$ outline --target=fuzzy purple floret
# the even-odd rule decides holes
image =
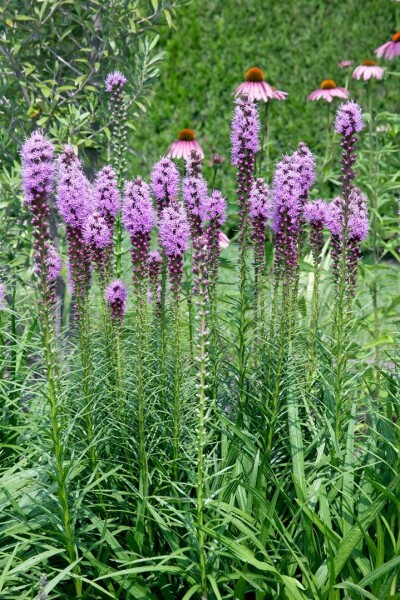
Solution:
[[[46,260],[47,266],[47,270],[46,277],[49,282],[54,282],[60,277],[62,269],[62,261],[61,257],[53,245],[49,244],[47,248],[47,256]]]
[[[127,78],[119,71],[114,71],[116,72],[109,73],[106,78],[105,83],[105,87],[107,92],[111,92],[122,89],[127,82]]]
[[[23,145],[21,150],[22,162],[22,185],[27,206],[31,205],[33,201],[38,199],[43,196],[48,198],[51,194],[54,174],[54,146],[39,131],[35,131],[31,136]]]
[[[364,240],[368,236],[369,226],[367,200],[365,195],[357,188],[353,188],[351,192],[350,191],[348,210],[347,235],[348,239],[360,242]],[[342,240],[344,232],[344,200],[340,197],[336,197],[330,204],[327,213],[327,226],[332,235],[336,236]]]
[[[306,203],[304,207],[303,215],[305,219],[309,222],[312,227],[317,227],[321,226],[324,227],[327,221],[329,206],[327,203],[322,200],[318,200]]]
[[[271,195],[269,187],[262,178],[258,178],[253,183],[249,198],[249,212],[251,220],[261,217],[267,221],[272,215]]]
[[[300,178],[300,183],[302,190],[302,198],[304,202],[307,199],[310,189],[316,178],[315,165],[315,157],[304,142],[300,142],[297,150],[292,156],[292,160],[295,168],[299,174]]]
[[[65,223],[70,226],[75,228],[82,229],[88,216],[92,211],[93,205],[92,188],[83,171],[82,165],[78,158],[70,146],[65,146],[64,150],[59,159],[58,170],[57,205],[59,211]]]
[[[282,228],[283,224],[284,214],[289,216],[293,226],[297,226],[299,217],[301,212],[301,200],[302,188],[296,165],[293,164],[292,157],[288,156],[284,156],[282,160],[277,164],[273,179],[273,208],[274,206],[272,229],[276,233]]]
[[[179,170],[170,158],[163,158],[155,164],[151,175],[152,189],[154,195],[158,203],[159,211],[161,211],[169,202],[177,197],[179,189]]]
[[[155,224],[155,216],[151,198],[149,185],[139,176],[136,179],[127,183],[125,187],[124,200],[122,212],[122,218],[124,226],[127,231],[131,236],[140,233],[149,233]]]
[[[199,218],[200,221],[205,221],[207,217],[206,215],[208,194],[207,183],[201,175],[196,175],[198,176],[186,177],[183,182],[183,198],[189,214]]]
[[[122,281],[118,280],[113,280],[107,287],[105,291],[105,299],[109,306],[112,319],[118,323],[122,324],[123,316],[126,310],[127,298],[127,291],[126,287]]]
[[[182,256],[187,249],[189,244],[190,230],[186,212],[182,202],[175,202],[164,208],[161,214],[159,226],[159,235],[161,243],[165,250],[166,255],[170,257],[175,256]]]
[[[219,190],[213,190],[212,194],[208,198],[206,204],[206,211],[205,220],[209,220],[211,222],[216,222],[220,227],[224,224],[227,218],[227,203],[225,198],[224,198]]]
[[[336,132],[347,137],[363,129],[364,125],[361,107],[355,101],[349,101],[340,105],[337,111],[335,122],[335,128]]]
[[[116,216],[120,208],[121,203],[118,189],[116,173],[111,166],[105,166],[97,175],[94,186],[94,207],[106,220],[110,227],[113,225]]]
[[[89,215],[83,227],[83,238],[86,244],[98,249],[103,249],[112,246],[112,233],[105,219],[97,211]]]
[[[260,121],[258,111],[255,103],[246,96],[235,99],[235,107],[231,131],[232,155],[232,165],[238,165],[242,159],[244,151],[249,151],[255,153],[259,151],[260,147],[259,139],[260,125]]]

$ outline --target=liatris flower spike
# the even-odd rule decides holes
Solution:
[[[252,224],[253,232],[253,239],[257,261],[260,267],[262,267],[264,260],[265,229],[268,221],[272,215],[271,197],[269,187],[262,178],[258,178],[253,183],[249,199],[249,213]]]
[[[337,87],[335,81],[331,80],[323,80],[319,89],[313,91],[306,99],[311,101],[323,99],[329,103],[336,97],[346,99],[349,97],[349,91],[342,87]]]
[[[111,230],[112,230],[116,217],[120,209],[121,203],[120,197],[118,189],[116,172],[114,170],[111,166],[107,166],[98,172],[94,186],[94,208],[106,221]]]
[[[155,215],[151,199],[149,186],[141,177],[137,177],[136,179],[126,184],[122,214],[123,224],[130,236],[132,248],[131,253],[133,268],[133,281],[135,285],[141,284],[148,274],[148,268],[147,261],[150,250],[150,232],[155,225]]]
[[[370,79],[374,79],[381,80],[383,77],[385,72],[385,68],[378,66],[376,61],[370,60],[364,60],[353,72],[353,78],[357,80],[362,79],[366,81]]]
[[[182,159],[186,160],[190,157],[190,153],[194,150],[200,154],[203,159],[204,155],[203,151],[195,136],[195,131],[191,129],[182,129],[178,135],[178,139],[172,143],[168,149],[167,156],[173,159]]]
[[[214,190],[211,195],[207,200],[207,208],[206,213],[204,216],[204,221],[208,220],[208,225],[206,229],[206,233],[207,243],[209,250],[211,264],[209,270],[211,277],[215,279],[218,271],[220,250],[229,246],[229,240],[221,231],[221,226],[225,223],[227,216],[227,204],[226,200],[218,190]],[[220,238],[224,235],[224,239]]]
[[[256,106],[252,100],[248,96],[236,99],[235,104],[235,108],[231,132],[232,154],[232,164],[240,166],[242,161],[246,159],[246,153],[253,155],[260,150],[259,134],[260,130],[260,121]]]
[[[92,260],[98,273],[102,286],[104,284],[107,278],[107,260],[109,255],[108,251],[112,245],[112,232],[105,219],[99,212],[95,211],[87,219],[83,229],[83,240],[90,250]]]
[[[375,55],[379,58],[383,57],[389,60],[400,56],[400,32],[396,32],[392,37],[391,41],[387,42],[375,50]]]
[[[150,290],[148,296],[150,303],[155,303],[156,309],[156,315],[160,316],[161,291],[160,278],[162,260],[159,252],[156,250],[149,253],[148,264],[148,270],[150,286]]]
[[[316,178],[315,165],[315,157],[304,142],[299,142],[297,151],[292,156],[293,164],[299,175],[299,180],[301,187],[301,200],[303,204],[307,199],[311,188]]]
[[[112,321],[118,325],[122,325],[124,314],[126,310],[127,290],[125,286],[121,280],[115,280],[109,284],[105,291],[105,298],[110,308],[110,312]]]
[[[157,201],[158,211],[158,215],[160,216],[162,209],[169,205],[171,201],[176,199],[179,189],[179,172],[175,164],[168,158],[163,158],[154,165],[151,177],[152,191]]]
[[[354,61],[352,60],[343,60],[338,63],[338,67],[341,69],[347,69],[349,68],[353,65]]]
[[[119,71],[114,71],[116,72],[109,73],[106,78],[105,83],[106,91],[109,93],[116,93],[122,89],[127,82],[127,78]]]
[[[203,233],[202,224],[207,218],[207,204],[208,198],[207,183],[201,175],[185,177],[183,184],[183,197],[190,221],[191,225],[193,241],[200,235]]]
[[[245,96],[254,101],[262,101],[267,102],[272,99],[281,100],[287,98],[287,93],[276,90],[265,81],[265,77],[263,71],[257,67],[253,67],[246,72],[245,81],[238,86],[234,93],[236,97],[240,95]]]
[[[183,255],[188,247],[190,235],[190,229],[185,210],[182,202],[174,202],[162,210],[159,225],[159,237],[168,259],[168,269],[170,277],[171,289],[176,299],[179,295],[183,271]]]
[[[322,232],[324,227],[326,226],[328,211],[328,204],[320,199],[313,202],[305,203],[303,215],[310,225],[310,245],[316,262],[320,262],[321,253],[323,245],[323,236]]]
[[[53,245],[49,244],[47,248],[47,260],[46,258],[47,266],[47,280],[50,282],[56,282],[59,277],[60,277],[62,269],[62,261],[61,257]]]

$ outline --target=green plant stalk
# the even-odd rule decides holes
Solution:
[[[211,396],[214,402],[216,401],[218,393],[218,322],[217,299],[217,284],[216,280],[217,278],[215,274],[213,274],[211,279],[210,292],[210,351],[211,367],[210,371],[211,389]]]
[[[163,247],[161,250],[162,261],[161,268],[161,280],[160,303],[160,368],[161,390],[161,395],[163,407],[165,408],[166,396],[166,348],[167,326],[166,304],[167,272],[167,258]]]
[[[317,364],[317,346],[318,330],[319,308],[319,298],[320,276],[320,266],[318,250],[314,248],[313,253],[314,267],[313,272],[314,276],[313,283],[312,301],[311,314],[311,321],[310,325],[311,333],[310,356],[310,370],[308,376],[307,395],[310,393],[316,370]]]
[[[267,142],[266,162],[266,166],[265,171],[268,172],[269,164],[269,138],[270,132],[268,116],[269,111],[269,107],[270,101],[265,102],[264,125],[262,129],[260,159],[258,173],[260,177],[262,169],[262,165],[264,158],[264,150],[265,138]]]
[[[88,295],[86,289],[82,298],[77,293],[77,310],[81,360],[83,393],[85,408],[85,414],[87,441],[89,448],[89,458],[91,467],[94,471],[97,463],[96,451],[93,442],[92,396],[91,386],[92,380],[91,374],[90,353],[90,323],[89,318]]]
[[[173,300],[173,310],[174,332],[174,379],[173,416],[173,456],[173,473],[176,481],[178,476],[178,465],[180,436],[180,321],[179,298],[179,292],[175,292]]]
[[[125,423],[125,398],[123,380],[123,376],[121,356],[121,347],[122,325],[116,324],[114,336],[115,336],[115,355],[116,369],[117,391],[118,400],[120,415],[122,422]]]
[[[115,98],[116,102],[111,102],[113,138],[112,139],[113,163],[117,176],[118,187],[121,193],[123,192],[124,179],[127,167],[126,158],[126,146],[127,134],[126,127],[127,115],[124,94],[122,89],[120,96]],[[115,241],[114,247],[115,249],[115,267],[116,277],[120,278],[122,274],[122,237],[123,233],[122,228],[121,215],[119,212],[114,223]]]
[[[270,401],[271,399],[271,386],[270,386],[272,374],[272,359],[275,336],[275,323],[277,315],[278,300],[280,284],[279,277],[275,275],[275,277],[272,295],[272,301],[270,319],[270,324],[268,338],[268,346],[266,355],[267,357],[267,365],[264,365],[264,373],[265,371],[264,380],[265,404],[266,415],[271,413]]]
[[[137,294],[136,313],[136,322],[137,354],[136,358],[137,374],[138,413],[139,441],[140,471],[140,485],[142,492],[143,502],[147,498],[148,492],[148,464],[146,446],[146,432],[145,409],[144,371],[144,356],[143,352],[144,340],[144,335],[145,305],[144,298],[145,290],[143,282],[139,282]]]
[[[242,240],[240,247],[240,307],[238,340],[239,344],[239,392],[240,408],[242,413],[246,403],[246,346],[246,337],[245,333],[246,327],[246,299],[247,277],[247,248],[248,226],[248,215],[246,211],[243,221]]]
[[[199,346],[198,368],[199,390],[198,424],[197,457],[197,525],[199,552],[199,559],[202,599],[207,600],[208,594],[207,576],[205,546],[204,519],[204,484],[203,477],[204,463],[205,427],[205,419],[207,404],[207,365],[208,361],[207,352],[207,310],[206,303],[207,291],[202,281],[199,281],[199,330],[198,334]]]

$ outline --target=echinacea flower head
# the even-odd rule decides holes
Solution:
[[[256,105],[247,95],[236,99],[234,113],[231,130],[232,156],[231,161],[233,165],[238,165],[243,158],[246,151],[249,151],[254,154],[259,151],[260,147],[259,137],[260,127],[260,120]]]
[[[61,257],[53,245],[49,244],[47,248],[47,255],[46,259],[47,267],[46,277],[49,282],[54,282],[58,279],[61,274],[62,266],[62,261]]]
[[[307,99],[311,101],[323,99],[329,103],[336,97],[346,99],[349,97],[349,91],[342,87],[337,87],[334,80],[323,80],[319,89],[313,91],[307,98]]]
[[[178,139],[171,144],[168,149],[167,156],[172,159],[179,159],[183,158],[185,160],[189,159],[191,151],[195,151],[199,153],[203,159],[204,155],[203,151],[195,136],[195,131],[191,129],[186,128],[181,130],[178,135]]]
[[[163,158],[154,165],[151,176],[152,190],[158,204],[159,212],[168,204],[177,197],[179,188],[179,170],[170,158]]]
[[[335,122],[335,128],[336,132],[345,136],[348,137],[363,129],[364,125],[361,107],[355,101],[350,101],[341,104],[337,110]]]
[[[108,247],[112,245],[112,233],[104,217],[99,212],[95,212],[89,215],[83,227],[83,238],[86,244],[100,250]]]
[[[127,78],[119,71],[114,71],[116,72],[109,73],[106,78],[105,83],[105,87],[107,92],[112,93],[110,92],[120,91],[127,82]]]
[[[123,224],[128,233],[132,236],[139,233],[149,233],[155,225],[155,215],[151,199],[149,186],[140,176],[135,179],[127,183],[125,187],[124,200],[122,212],[122,218]]]
[[[57,207],[65,223],[71,227],[82,228],[88,216],[92,211],[93,204],[92,191],[90,184],[83,171],[82,165],[71,146],[65,146],[58,163]]]
[[[370,79],[374,79],[381,80],[383,77],[385,72],[385,68],[378,66],[376,61],[370,60],[364,60],[353,72],[353,78],[357,80],[362,79],[366,81]]]
[[[346,69],[351,68],[354,62],[353,60],[343,60],[338,63],[338,67],[341,69]]]
[[[182,256],[187,249],[189,244],[190,230],[186,212],[182,202],[174,202],[163,209],[160,219],[159,226],[159,235],[161,243],[165,250],[166,255],[170,257],[177,256]]]
[[[389,60],[400,56],[400,32],[396,32],[392,37],[392,39],[381,46],[375,50],[375,55],[379,58],[383,57]]]
[[[111,166],[106,166],[98,172],[94,186],[94,207],[106,220],[109,225],[112,226],[121,204],[117,181],[117,174]]]
[[[52,189],[54,173],[55,169],[54,164],[54,148],[51,142],[46,139],[40,131],[35,131],[30,138],[26,140],[22,147],[21,153],[22,159],[22,185],[24,193],[26,206],[30,206],[34,202],[44,197],[49,198]]]
[[[274,90],[265,80],[264,72],[259,67],[252,67],[246,72],[245,81],[238,86],[234,92],[235,96],[246,96],[253,101],[262,101],[267,102],[269,100],[274,98]]]
[[[287,99],[288,93],[280,90],[276,90],[275,87],[271,86],[271,88],[273,92],[273,99],[279,101]]]
[[[105,291],[105,298],[110,308],[111,315],[112,319],[118,323],[122,323],[123,317],[126,310],[127,292],[126,287],[123,282],[117,279],[111,282],[107,287]]]

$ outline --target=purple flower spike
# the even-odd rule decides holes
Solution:
[[[201,175],[198,176],[186,177],[183,182],[183,197],[189,216],[191,226],[193,239],[203,234],[202,224],[207,218],[207,212],[208,196],[207,183]]]
[[[179,295],[183,271],[183,254],[188,247],[190,235],[190,229],[185,210],[182,202],[174,202],[162,210],[159,225],[159,237],[168,259],[168,267],[170,278],[172,291],[176,300]]]
[[[232,165],[238,165],[242,159],[244,151],[249,151],[254,154],[259,151],[260,147],[259,139],[260,123],[258,112],[255,103],[247,97],[245,96],[235,99],[235,109],[232,124],[231,142],[232,144]]]
[[[272,210],[271,203],[271,196],[269,187],[261,177],[254,181],[249,198],[249,214],[252,222],[254,249],[256,269],[263,270],[265,262],[265,231],[268,219],[271,217]]]
[[[55,282],[60,277],[62,269],[62,261],[61,257],[55,248],[51,243],[48,247],[47,262],[47,274],[46,274],[48,282]]]
[[[364,125],[361,107],[355,101],[348,101],[350,102],[343,103],[338,107],[335,123],[335,128],[336,132],[345,136],[348,137],[362,130]]]
[[[66,225],[82,229],[87,217],[92,211],[93,203],[91,186],[83,171],[82,165],[71,146],[65,146],[64,150],[59,159],[59,173],[57,193],[57,207]]]
[[[301,198],[303,203],[307,200],[310,189],[316,178],[315,165],[315,158],[305,143],[300,142],[297,150],[293,155],[292,159],[294,163],[295,168],[299,174],[300,180],[300,184],[302,188]]]
[[[169,205],[169,203],[177,197],[179,188],[179,170],[170,158],[163,158],[154,165],[151,177],[153,193],[157,201],[158,207],[158,211],[159,217],[163,208]]]
[[[209,268],[209,274],[214,288],[218,272],[220,252],[223,247],[228,247],[225,245],[221,245],[221,236],[225,236],[221,231],[221,226],[225,223],[227,216],[227,204],[226,200],[218,190],[214,190],[208,199],[207,204],[206,218],[209,222],[206,232],[207,245],[209,250],[209,259],[210,263]]]
[[[323,245],[323,237],[322,230],[327,224],[329,213],[329,205],[325,202],[321,200],[305,204],[304,209],[303,216],[310,224],[310,244],[313,255],[316,262],[320,262],[321,253]]]
[[[116,173],[111,166],[105,166],[97,175],[94,186],[94,207],[105,219],[111,230],[112,230],[116,216],[120,209],[121,203],[118,187]]]
[[[104,218],[97,212],[93,212],[87,219],[83,229],[83,237],[86,244],[100,250],[104,249],[112,244],[112,237],[111,232]]]
[[[35,131],[31,136],[24,144],[21,151],[22,161],[22,185],[25,197],[25,204],[29,206],[42,197],[47,197],[51,194],[55,169],[54,164],[54,146],[39,131]]]
[[[114,71],[116,72],[109,73],[106,78],[105,83],[106,92],[110,93],[121,90],[127,82],[127,78],[119,71]]]
[[[224,224],[227,218],[227,204],[226,200],[222,195],[220,191],[214,190],[211,195],[207,200],[205,220],[209,220],[211,222],[216,222],[220,227]]]
[[[155,225],[155,215],[151,199],[149,186],[140,176],[134,180],[126,184],[122,214],[123,222],[125,228],[130,235],[132,248],[131,252],[133,268],[133,280],[136,285],[140,283],[148,274],[148,268],[147,261],[150,249],[150,232]]]
[[[126,310],[127,290],[125,286],[121,280],[115,280],[109,284],[105,291],[105,298],[110,308],[111,317],[114,323],[118,325],[122,325],[123,319],[124,314]]]
[[[161,286],[159,281],[160,277],[161,270],[162,260],[160,253],[156,250],[150,252],[148,260],[148,269],[149,273],[150,289],[148,295],[149,302],[152,304],[155,304],[155,312],[156,316],[160,316],[161,302]]]

